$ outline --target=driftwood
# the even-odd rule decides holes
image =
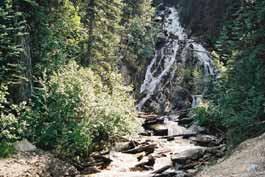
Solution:
[[[159,117],[159,115],[150,113],[151,114],[139,113],[138,116],[138,118],[147,119],[153,119]]]
[[[145,160],[135,165],[135,168],[140,168],[148,170],[152,169],[152,165],[153,166],[155,162],[155,158],[151,156],[149,156],[148,159]]]
[[[146,145],[135,147],[135,148],[124,151],[123,152],[123,153],[127,153],[134,154],[139,153],[144,151],[147,152],[153,152],[154,150],[157,146],[156,144],[149,144],[151,145]]]
[[[176,137],[184,137],[188,138],[189,137],[198,135],[198,133],[185,133],[183,134],[179,134],[167,136],[160,137],[160,139],[172,139]]]
[[[167,165],[159,169],[152,172],[152,174],[158,174],[162,173],[172,167],[172,165]]]

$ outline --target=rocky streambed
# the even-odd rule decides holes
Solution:
[[[142,120],[143,130],[137,136],[129,138],[117,143],[110,152],[110,153],[98,158],[102,158],[95,163],[81,171],[81,176],[106,177],[190,177],[194,176],[203,165],[207,164],[212,160],[223,156],[225,149],[222,139],[208,134],[206,129],[195,124],[191,124],[186,120],[182,120],[176,115],[159,116],[159,115],[141,113],[138,118]]]

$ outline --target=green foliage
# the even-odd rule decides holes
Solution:
[[[153,55],[156,42],[156,36],[157,36],[160,29],[153,26],[156,24],[144,24],[140,18],[135,18],[132,22],[128,30],[128,44],[129,50],[126,52],[131,52],[131,54],[134,54],[138,60],[148,59]],[[134,58],[129,58],[132,59]]]
[[[140,0],[134,12],[139,20],[135,18],[133,23],[129,23],[131,18],[125,16],[126,2],[119,0],[112,0],[107,2],[98,0],[73,1],[69,0],[58,1],[23,0],[19,1],[6,0],[0,8],[0,81],[9,87],[0,90],[1,101],[0,141],[2,152],[12,152],[12,143],[25,136],[34,142],[40,147],[47,149],[55,149],[62,154],[71,157],[85,157],[93,151],[104,147],[109,141],[118,136],[124,135],[132,131],[135,114],[133,99],[130,95],[131,89],[123,86],[121,76],[113,71],[121,55],[119,51],[122,47],[121,34],[130,31],[134,39],[130,39],[131,55],[139,50],[133,47],[137,44],[142,50],[135,55],[147,57],[152,54],[151,48],[153,44],[151,33],[152,29],[150,24],[146,25],[151,19],[146,10],[151,6],[147,1]],[[34,94],[32,101],[26,100],[33,106],[31,110],[23,106],[14,106],[12,98],[24,93],[28,90],[25,83],[29,82]],[[90,68],[82,68],[72,62],[73,60]],[[46,74],[42,81],[33,82],[44,73]],[[128,25],[123,24],[122,19],[128,18]],[[92,61],[83,64],[83,59]],[[27,122],[27,130],[23,130]],[[140,20],[139,15],[146,21]],[[136,38],[144,38],[140,41]],[[145,41],[145,46],[141,45]],[[140,27],[144,24],[145,28]]]
[[[31,49],[34,62],[33,64],[34,74],[40,76],[44,70],[49,73],[51,73],[67,62],[67,58],[73,58],[77,60],[81,57],[82,53],[82,44],[87,38],[86,34],[82,33],[83,27],[81,19],[76,8],[69,0],[65,0],[60,6],[51,7],[52,5],[45,2],[39,2],[36,6],[26,7],[32,9],[28,12],[28,20],[31,21],[31,28],[35,29],[31,32],[32,40],[32,47]]]
[[[131,23],[131,19],[132,20],[137,17],[142,19],[142,23],[146,24],[150,22],[152,17],[154,14],[154,9],[151,4],[152,2],[148,0],[122,0],[123,4],[122,15],[122,19],[121,23],[126,25]]]
[[[0,145],[0,158],[6,158],[10,156],[10,155],[15,153],[15,149],[13,145],[12,144],[2,143]]]
[[[145,0],[127,0],[122,2],[126,5],[124,5],[121,23],[125,27],[123,31],[123,35],[121,36],[120,51],[121,59],[121,63],[125,64],[129,68],[129,72],[131,72],[132,81],[135,87],[138,88],[140,87],[139,77],[142,77],[146,65],[154,54],[155,49],[159,32],[161,32],[161,28],[160,24],[153,22],[152,18],[154,17],[155,13],[155,8],[151,6],[151,1]]]
[[[4,5],[0,7],[0,32],[1,30],[0,37],[0,83],[4,83],[10,87],[17,87],[21,82],[26,79],[20,74],[24,71],[23,65],[21,65],[22,60],[21,58],[24,52],[24,49],[22,45],[22,40],[26,34],[26,21],[24,20],[23,13],[15,9],[15,2],[12,0],[6,0]]]
[[[2,85],[0,85],[0,157],[6,157],[10,154],[14,152],[14,148],[12,146],[12,142],[13,144],[16,140],[20,139],[23,134],[23,131],[26,125],[24,121],[21,120],[17,117],[20,116],[21,110],[25,108],[24,107],[23,105],[18,106],[16,105],[12,105],[7,101],[6,97],[8,93],[7,92],[7,88]]]
[[[25,117],[29,124],[28,137],[42,147],[48,149],[55,149],[62,154],[73,158],[86,157],[93,151],[103,148],[110,140],[118,136],[124,135],[133,131],[134,127],[133,125],[135,116],[134,102],[129,94],[130,89],[122,85],[120,76],[115,73],[109,73],[108,85],[101,81],[101,77],[90,69],[79,67],[74,61],[69,64],[61,67],[58,72],[53,74],[50,79],[42,81],[42,86],[36,96],[32,111],[28,112]]]
[[[215,83],[215,89],[212,94],[209,108],[206,110],[197,110],[198,119],[203,123],[208,122],[209,127],[213,125],[226,131],[228,139],[234,143],[237,143],[250,136],[264,131],[263,123],[265,116],[265,74],[264,76],[265,65],[264,61],[265,53],[264,47],[265,35],[264,31],[265,29],[265,2],[261,0],[257,0],[252,2],[246,2],[242,3],[241,7],[234,15],[236,18],[232,21],[226,24],[218,42],[217,41],[217,46],[221,55],[221,60],[225,63],[226,71],[222,73],[221,79]]]
[[[108,63],[112,66],[116,65],[118,57],[118,53],[120,38],[122,30],[122,27],[120,23],[121,19],[121,10],[123,6],[120,0],[111,0],[107,1],[95,0],[87,0],[83,1],[79,1],[78,5],[80,8],[80,12],[82,19],[82,21],[86,27],[86,31],[88,36],[87,42],[83,45],[85,51],[85,55],[81,59],[82,65],[87,66],[90,64],[97,64],[103,62],[103,61]]]

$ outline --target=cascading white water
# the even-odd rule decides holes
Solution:
[[[198,106],[202,103],[202,95],[192,95],[192,108],[194,108]]]
[[[142,110],[141,109],[146,102],[146,101],[150,99],[152,95],[159,91],[160,87],[159,86],[164,78],[171,72],[172,68],[176,62],[176,59],[179,57],[184,64],[188,50],[192,50],[193,55],[199,60],[200,65],[202,65],[204,69],[204,73],[205,77],[214,75],[214,71],[213,67],[212,60],[208,52],[202,45],[197,43],[192,40],[187,38],[187,33],[186,35],[185,30],[181,25],[179,15],[177,9],[172,7],[166,9],[164,14],[169,14],[165,18],[163,26],[163,30],[167,36],[166,41],[162,48],[156,50],[155,55],[148,67],[145,75],[145,79],[140,89],[140,93],[144,93],[145,97],[141,99],[137,106],[138,110]],[[195,103],[192,104],[195,105]]]

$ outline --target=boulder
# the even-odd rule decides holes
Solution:
[[[191,160],[197,160],[204,155],[205,151],[205,148],[195,148],[193,149],[189,149],[181,153],[173,155],[171,158],[172,161],[176,164],[185,165],[186,163],[187,162]]]
[[[31,143],[26,139],[24,139],[15,143],[15,148],[17,151],[24,152],[28,152],[35,151],[37,149],[36,146]]]

